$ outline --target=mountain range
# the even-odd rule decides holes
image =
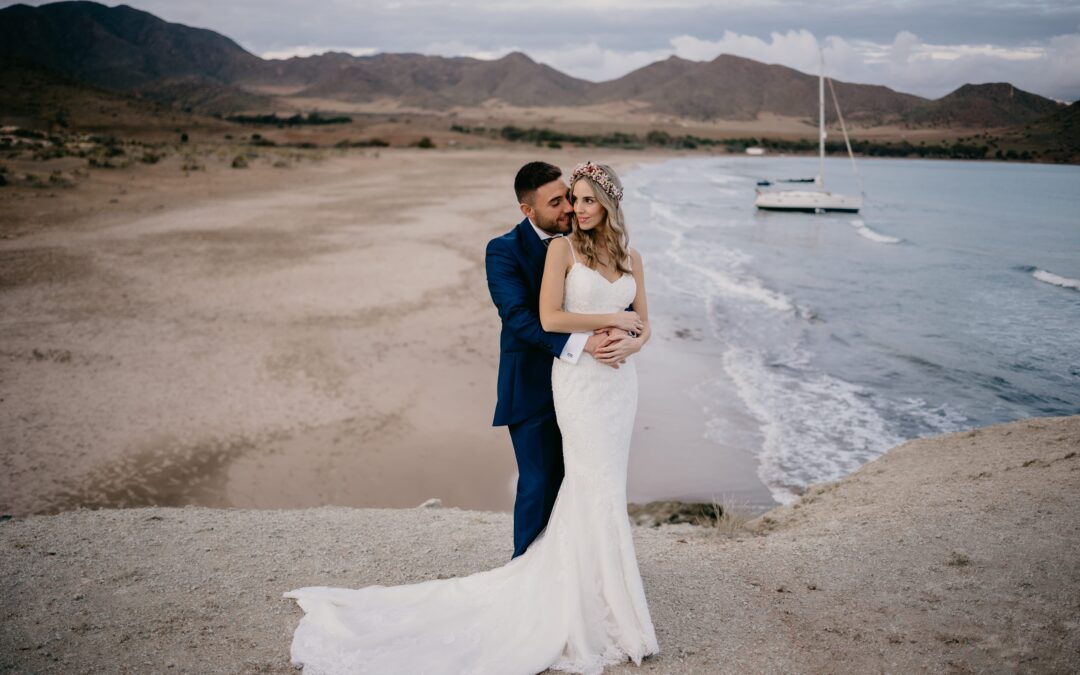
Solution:
[[[399,105],[441,111],[498,101],[518,107],[577,106],[633,101],[640,111],[693,120],[753,120],[764,114],[817,120],[817,76],[724,53],[708,63],[671,57],[607,82],[596,83],[572,77],[517,52],[492,60],[412,54],[381,54],[359,57],[337,52],[279,60],[264,60],[214,31],[167,22],[151,14],[123,5],[114,7],[81,1],[52,3],[36,7],[18,4],[0,10],[0,68],[41,68],[71,81],[201,112],[222,114],[271,110],[273,98],[285,90],[291,96],[356,103],[390,100]],[[833,81],[847,121],[858,126],[894,124],[922,127],[994,128],[1029,124],[1059,114],[1065,105],[1004,83],[968,84],[935,101],[882,86]]]

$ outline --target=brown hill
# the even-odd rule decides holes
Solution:
[[[1008,83],[989,83],[985,84],[966,84],[940,99],[925,102],[906,112],[905,121],[919,126],[982,128],[1003,127],[1024,124],[1053,115],[1061,110],[1063,105],[1052,100],[1017,88]]]
[[[266,110],[272,108],[272,99],[266,96],[255,94],[204,76],[191,75],[156,81],[139,87],[134,92],[136,97],[174,107],[184,111],[208,114],[239,111]]]
[[[636,100],[649,103],[653,111],[697,119],[751,120],[763,113],[818,119],[818,77],[785,66],[765,64],[749,59],[723,53],[711,62],[695,62],[674,57],[646,66],[618,79],[597,85],[592,95],[595,101]],[[855,84],[836,81],[835,86],[845,117],[857,122],[888,123],[924,101],[921,97],[896,92],[883,86]],[[834,107],[828,102],[826,110],[827,121],[835,117]]]
[[[74,79],[114,89],[142,91],[150,98],[194,110],[221,111],[270,107],[269,99],[241,93],[270,85],[294,87],[299,95],[364,103],[381,98],[393,98],[405,105],[439,110],[454,106],[473,106],[494,98],[515,106],[571,106],[615,100],[639,100],[655,111],[696,119],[752,119],[764,112],[799,117],[816,117],[816,78],[788,67],[761,64],[747,58],[723,54],[707,64],[673,57],[637,70],[620,79],[598,84],[570,77],[517,52],[495,60],[413,54],[382,54],[360,57],[339,53],[268,61],[245,51],[240,45],[213,31],[165,22],[156,16],[121,5],[114,8],[93,2],[58,2],[39,6],[15,5],[0,11],[0,54],[27,59]],[[876,86],[838,83],[838,93],[852,121],[876,121],[892,119],[923,99]]]
[[[235,71],[233,76],[237,82],[241,82],[246,86],[258,87],[263,86],[302,88],[315,82],[322,77],[329,77],[331,73],[352,66],[357,58],[347,53],[330,51],[319,55],[268,60],[259,59],[258,63],[250,64]]]
[[[215,32],[164,21],[151,14],[123,5],[111,7],[92,2],[58,2],[37,7],[14,5],[0,10],[0,56],[12,61],[32,63],[75,81],[103,88],[125,91],[144,91],[154,100],[179,103],[187,108],[212,110],[269,105],[269,99],[256,99],[239,91],[230,92],[228,83],[238,75],[263,68],[264,61],[246,51],[233,41]]]
[[[1037,129],[1049,131],[1064,143],[1069,145],[1080,154],[1080,101],[1076,101],[1033,126]]]
[[[189,129],[220,126],[216,120],[165,107],[153,101],[140,100],[130,95],[86,84],[37,65],[0,56],[0,124],[25,127],[46,131],[59,132],[69,129],[91,132],[105,130],[112,132],[123,129],[131,136],[154,134],[155,130]]]
[[[355,57],[351,63],[341,63],[335,68],[322,71],[300,95],[364,102],[387,97],[396,98],[404,104],[441,110],[454,105],[476,105],[493,98],[520,106],[571,105],[582,103],[590,83],[566,75],[534,61],[523,53],[515,52],[496,60],[488,61],[464,57],[447,58],[414,54],[383,54],[367,57]]]
[[[84,82],[115,89],[128,89],[163,79],[188,76],[210,77],[223,82],[230,81],[236,73],[261,65],[262,60],[246,51],[233,41],[215,32],[164,21],[151,14],[123,5],[111,7],[92,2],[58,2],[37,7],[14,5],[0,10],[0,54],[31,61]]]
[[[415,54],[380,54],[361,58],[338,52],[283,60],[262,60],[219,33],[165,21],[127,6],[108,7],[94,2],[59,2],[35,7],[15,5],[0,10],[0,57],[34,63],[71,80],[130,93],[184,110],[219,113],[273,109],[273,97],[286,92],[312,98],[360,103],[384,99],[432,110],[478,105],[493,99],[524,107],[562,106],[627,101],[643,103],[648,111],[697,120],[753,120],[765,114],[817,120],[817,76],[782,66],[725,54],[707,63],[671,57],[608,82],[594,83],[571,77],[517,52],[493,61],[462,57],[448,58]],[[844,115],[854,125],[904,124],[908,126],[980,128],[1021,126],[1057,113],[1059,104],[1004,83],[964,86],[936,102],[876,85],[834,82]],[[830,124],[836,112],[830,100],[825,107]]]
[[[1024,151],[1035,154],[1042,161],[1073,163],[1080,163],[1080,100],[1066,106],[1062,106],[1053,114],[1030,123],[1015,126],[1005,131],[1001,136],[1001,143],[1004,148],[1010,148],[1022,158]]]

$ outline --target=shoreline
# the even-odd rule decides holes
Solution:
[[[272,151],[241,172],[228,167],[229,154],[206,155],[206,169],[182,174],[168,159],[155,166],[92,172],[85,186],[0,192],[9,212],[0,218],[0,261],[13,264],[0,277],[1,330],[7,339],[0,366],[0,415],[13,422],[0,431],[1,456],[14,469],[0,481],[0,514],[52,513],[77,508],[199,505],[218,508],[411,507],[435,497],[448,506],[509,511],[513,504],[514,457],[505,429],[491,427],[499,322],[484,285],[483,245],[517,221],[506,185],[517,166],[539,154],[565,167],[589,157],[580,150],[381,150],[289,155],[292,169],[274,168]],[[759,456],[751,450],[760,422],[741,418],[735,404],[720,411],[724,432],[717,434],[695,391],[715,354],[694,348],[677,315],[664,318],[639,365],[641,388],[628,477],[630,502],[734,502],[759,514],[780,503],[759,476]],[[611,152],[612,162],[623,175],[645,164],[695,157],[692,153]],[[450,201],[414,188],[430,183],[444,186]]]
[[[702,364],[719,358],[703,352],[680,351],[676,346],[680,338],[670,336],[674,331],[674,323],[669,330],[657,331],[649,345],[650,357],[639,364],[639,406],[631,450],[629,499],[636,503],[658,500],[671,500],[692,503],[709,503],[727,498],[758,514],[779,505],[769,488],[758,475],[758,456],[751,449],[739,447],[737,440],[721,443],[708,437],[708,418],[695,391],[709,380],[701,377],[701,372],[712,372]],[[757,422],[753,420],[728,420],[732,426],[753,426],[749,433],[756,433]],[[682,469],[678,474],[665,473],[672,465]],[[650,476],[652,485],[640,485]],[[640,484],[635,490],[635,478]]]
[[[841,480],[813,486],[797,503],[776,508],[732,531],[686,525],[634,528],[635,547],[661,651],[638,668],[629,664],[604,670],[610,674],[652,673],[996,671],[1069,672],[1080,662],[1080,632],[1072,599],[1080,578],[1074,559],[1080,536],[1080,416],[1026,420],[912,441],[896,447]],[[511,514],[434,508],[390,509],[319,508],[295,510],[214,509],[195,507],[83,510],[0,521],[0,574],[7,611],[0,619],[0,668],[32,672],[107,671],[289,673],[288,646],[302,611],[280,593],[313,583],[354,588],[375,584],[393,585],[468,574],[507,563],[511,550]]]
[[[226,508],[411,507],[433,497],[452,507],[511,510],[516,466],[507,432],[489,425],[494,404],[499,322],[484,282],[483,245],[519,221],[508,186],[519,164],[540,155],[567,168],[584,159],[580,150],[391,150],[302,155],[266,151],[241,171],[228,167],[232,155],[209,148],[200,158],[203,170],[180,171],[180,156],[147,166],[94,171],[75,188],[6,189],[0,196],[9,210],[0,221],[0,259],[11,265],[0,280],[5,345],[0,392],[2,458],[11,469],[0,481],[0,514],[52,513],[78,508],[200,505]],[[762,510],[774,505],[750,466],[754,457],[705,441],[700,406],[687,397],[680,406],[665,403],[665,389],[685,394],[694,365],[654,340],[640,366],[657,384],[643,392],[634,438],[628,492],[639,501],[737,499]],[[620,172],[680,155],[634,151],[605,153]],[[683,439],[679,462],[664,460],[671,438]],[[696,485],[678,487],[679,477],[693,475]]]

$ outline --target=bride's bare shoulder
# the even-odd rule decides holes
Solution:
[[[556,236],[551,239],[548,248],[549,251],[556,250],[566,251],[570,245],[569,237],[563,236]]]
[[[572,266],[573,256],[571,245],[567,237],[557,237],[552,239],[548,245],[546,256],[546,260],[557,265],[561,265],[568,270]]]

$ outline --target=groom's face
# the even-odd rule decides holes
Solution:
[[[568,187],[561,177],[537,188],[533,196],[532,203],[523,205],[523,211],[540,229],[553,235],[570,233],[571,227],[571,219],[573,208],[568,199]]]

